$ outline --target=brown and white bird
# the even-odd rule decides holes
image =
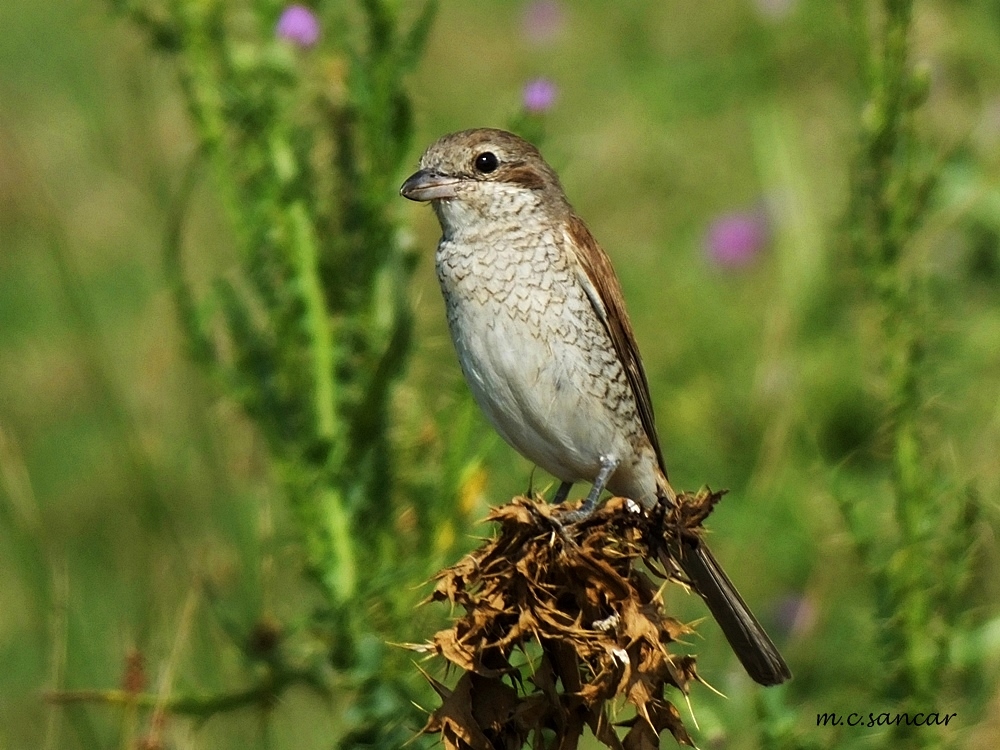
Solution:
[[[436,253],[436,268],[445,301],[450,331],[463,372],[475,399],[493,426],[514,449],[563,482],[555,499],[562,502],[574,482],[592,482],[583,510],[592,509],[604,489],[652,508],[661,497],[672,504],[677,496],[669,483],[656,431],[649,389],[619,282],[609,259],[568,202],[557,176],[533,145],[511,133],[495,129],[472,129],[444,136],[424,151],[419,170],[402,184],[401,195],[415,201],[430,201],[443,231]],[[676,562],[705,601],[749,675],[763,685],[779,684],[791,676],[787,665],[704,542],[691,541],[673,550]]]

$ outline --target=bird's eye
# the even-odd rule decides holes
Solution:
[[[490,173],[496,170],[499,165],[499,161],[496,155],[491,152],[483,152],[476,156],[474,163],[475,168],[478,172],[486,174]]]

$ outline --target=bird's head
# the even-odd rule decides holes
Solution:
[[[444,136],[430,146],[420,158],[420,169],[405,181],[400,190],[401,195],[411,200],[432,203],[444,228],[483,218],[494,219],[523,212],[526,207],[538,206],[548,211],[568,212],[569,208],[557,176],[534,145],[513,134],[502,130],[485,128],[462,131]]]

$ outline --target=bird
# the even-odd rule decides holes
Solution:
[[[435,267],[445,303],[448,326],[463,374],[476,402],[498,434],[519,453],[561,481],[553,501],[562,503],[575,482],[592,484],[576,518],[593,511],[604,489],[652,509],[661,501],[675,505],[678,497],[669,481],[657,433],[649,387],[620,283],[608,256],[571,206],[557,175],[533,144],[510,132],[488,127],[449,133],[430,145],[420,158],[419,169],[402,183],[400,194],[410,200],[430,203],[443,232],[435,252]],[[788,665],[702,538],[678,540],[669,555],[705,602],[749,676],[762,685],[777,685],[792,677]]]

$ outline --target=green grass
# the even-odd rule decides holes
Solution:
[[[752,2],[566,3],[564,32],[547,45],[531,45],[522,34],[519,1],[443,1],[423,61],[409,78],[417,122],[411,157],[444,131],[511,122],[527,78],[546,74],[560,86],[556,106],[546,117],[543,151],[559,171],[570,199],[617,264],[646,364],[668,466],[679,487],[729,487],[731,492],[710,521],[714,547],[753,606],[775,631],[796,676],[790,685],[758,696],[709,621],[694,642],[702,674],[730,697],[724,700],[701,688],[691,695],[702,747],[893,747],[878,730],[815,728],[818,711],[894,711],[878,691],[886,665],[873,603],[872,572],[858,557],[836,499],[856,505],[874,535],[890,548],[892,438],[880,420],[890,395],[881,373],[880,317],[849,250],[846,217],[863,90],[844,3],[802,0],[779,22],[761,19]],[[239,649],[239,640],[266,615],[283,624],[288,650],[312,648],[311,619],[324,600],[305,579],[301,538],[264,436],[215,382],[188,361],[161,260],[170,206],[196,144],[169,59],[150,52],[141,35],[97,0],[13,1],[0,10],[0,475],[0,747],[125,747],[122,713],[109,706],[54,708],[43,697],[51,689],[117,688],[130,648],[142,653],[153,692],[181,633],[173,687],[182,692],[223,692],[249,685],[261,669]],[[926,381],[919,416],[938,474],[934,493],[979,493],[981,516],[962,543],[976,551],[966,612],[968,663],[950,671],[925,710],[958,711],[958,720],[941,736],[954,747],[989,748],[997,743],[997,617],[996,499],[1000,494],[1000,233],[995,186],[1000,175],[1000,6],[994,1],[916,3],[912,58],[930,67],[930,94],[915,123],[922,138],[948,164],[913,242],[913,265],[926,280]],[[395,436],[405,456],[407,486],[433,487],[441,464],[457,479],[470,454],[486,452],[487,491],[471,500],[470,519],[526,488],[532,467],[495,438],[469,402],[446,331],[431,254],[439,232],[430,210],[398,203],[419,256],[411,293],[416,316],[410,365],[394,399]],[[350,722],[348,690],[327,701],[296,687],[269,711],[248,708],[198,723],[174,717],[163,730],[175,748],[327,748]],[[234,273],[240,258],[220,187],[207,176],[195,188],[183,251],[196,290]],[[706,227],[718,215],[752,207],[765,196],[779,205],[770,245],[747,269],[719,269],[706,260],[702,245]],[[435,531],[443,565],[485,528],[458,521]],[[415,518],[402,500],[393,519],[399,555],[416,554]],[[804,598],[811,612],[790,631],[778,627],[778,608],[786,597]],[[430,635],[447,613],[430,607],[407,625],[412,640]],[[400,614],[376,601],[358,615],[374,623],[396,622]],[[423,560],[407,580],[380,580],[417,598]],[[180,623],[184,602],[195,587],[201,591],[187,632]],[[685,617],[706,616],[698,601],[671,595]],[[357,646],[380,665],[379,643]],[[405,671],[406,654],[389,660]]]

